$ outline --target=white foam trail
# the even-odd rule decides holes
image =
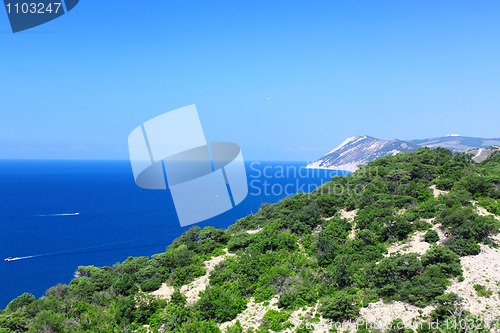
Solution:
[[[20,260],[34,258],[40,256],[38,255],[32,255],[30,256],[18,257],[15,259]]]
[[[35,216],[42,217],[49,217],[66,216],[77,216],[81,213],[80,212],[77,212],[73,213],[68,213],[50,214],[43,214],[37,215]]]
[[[26,256],[18,257],[8,258],[4,260],[8,262],[13,261],[23,260],[27,259],[39,257],[41,255],[32,255],[30,256]]]
[[[79,248],[68,250],[56,252],[40,254],[27,256],[17,257],[9,257],[4,260],[7,261],[13,261],[29,259],[34,258],[47,257],[76,254],[80,253],[84,253],[88,251],[98,250],[107,251],[112,250],[116,250],[119,248],[114,248],[115,246],[122,245],[133,244],[145,239],[150,239],[149,235],[148,237],[143,237],[132,240],[121,241],[117,242],[99,245],[89,247]],[[139,247],[145,246],[149,246],[164,245],[163,241],[161,244],[151,244],[153,243],[139,245]],[[134,248],[134,246],[130,247],[125,248]]]

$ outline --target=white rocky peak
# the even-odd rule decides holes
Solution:
[[[445,137],[433,138],[420,140],[404,141],[396,139],[392,140],[381,140],[366,135],[349,137],[338,146],[316,161],[306,166],[309,168],[316,168],[355,171],[358,167],[372,161],[377,158],[390,155],[395,155],[401,152],[410,152],[415,151],[422,147],[428,147],[432,148],[441,147],[460,152],[469,152],[473,154],[478,161],[483,160],[493,152],[491,146],[500,145],[500,138],[496,139],[488,139],[465,137],[455,134],[450,134]],[[479,149],[483,149],[478,151],[471,151],[471,149]]]

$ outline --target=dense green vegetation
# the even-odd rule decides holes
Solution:
[[[277,296],[279,310],[270,310],[264,316],[258,332],[279,331],[292,326],[288,320],[291,312],[305,306],[318,306],[322,317],[336,321],[358,319],[360,309],[377,300],[400,300],[420,307],[435,305],[431,319],[452,320],[457,295],[444,293],[452,278],[461,277],[460,256],[478,254],[480,243],[495,245],[489,236],[499,232],[500,222],[490,216],[479,216],[472,205],[474,201],[494,214],[500,213],[500,154],[495,154],[481,164],[474,164],[467,154],[452,154],[449,150],[424,148],[415,153],[404,153],[376,160],[351,175],[336,178],[309,194],[301,193],[274,204],[264,204],[259,211],[240,220],[226,230],[193,227],[172,243],[165,252],[148,257],[131,258],[112,267],[81,266],[71,284],[52,286],[40,300],[26,293],[13,300],[0,314],[0,332],[220,332],[217,324],[232,320],[247,307],[248,301],[267,302]],[[204,261],[224,253],[225,247],[233,254],[216,267],[210,276],[210,284],[195,304],[189,304],[178,288],[205,274]],[[413,253],[384,256],[392,243],[404,240],[415,231],[423,231],[425,240],[433,246],[423,256]],[[148,293],[158,289],[163,282],[177,288],[168,302]],[[342,219],[340,209],[359,211],[353,221]],[[439,223],[447,238],[439,243],[439,234],[430,228]],[[431,189],[432,184],[450,193],[435,198]],[[226,332],[244,332],[241,324],[237,321]],[[408,328],[391,328],[390,332],[410,332]],[[296,332],[311,332],[303,324]],[[422,327],[419,332],[432,332],[433,328]],[[251,234],[246,231],[258,228],[263,230]],[[465,311],[462,318],[474,318]],[[486,291],[479,288],[477,292],[484,295]],[[460,332],[442,328],[443,332]],[[366,328],[358,332],[370,332]]]

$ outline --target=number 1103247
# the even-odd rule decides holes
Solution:
[[[8,3],[5,5],[7,9],[8,14],[57,14],[61,10],[62,2],[51,2],[47,4],[40,2],[41,3],[33,2],[23,2],[21,3]]]

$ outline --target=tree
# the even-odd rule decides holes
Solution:
[[[70,332],[74,332],[74,327],[68,323],[66,326],[64,322],[68,319],[64,315],[54,312],[50,310],[43,310],[37,314],[33,321],[33,323],[28,332],[32,333],[39,332],[59,332],[63,333]]]
[[[436,230],[431,229],[429,230],[428,230],[424,236],[424,240],[429,243],[436,243],[438,240],[439,242],[439,235]]]
[[[342,321],[357,318],[359,312],[359,308],[355,301],[355,297],[351,295],[344,291],[339,291],[331,296],[329,296],[322,300],[320,305],[319,310],[323,315],[323,317],[337,321]]]
[[[119,294],[125,296],[131,295],[135,293],[138,289],[135,282],[130,274],[125,274],[113,282],[113,289]]]
[[[446,247],[439,245],[435,245],[430,249],[423,255],[421,260],[423,266],[434,265],[438,267],[449,277],[454,277],[460,275],[462,272],[460,262],[460,257],[455,253]]]
[[[12,312],[20,310],[31,304],[35,301],[35,296],[29,293],[23,293],[23,294],[17,297],[13,300],[7,305],[6,310]]]
[[[236,289],[230,285],[225,288],[217,286],[210,286],[203,292],[201,294],[200,300],[196,303],[196,308],[203,319],[208,320],[212,319],[220,323],[234,319],[238,313],[242,312],[246,307],[246,301]]]

